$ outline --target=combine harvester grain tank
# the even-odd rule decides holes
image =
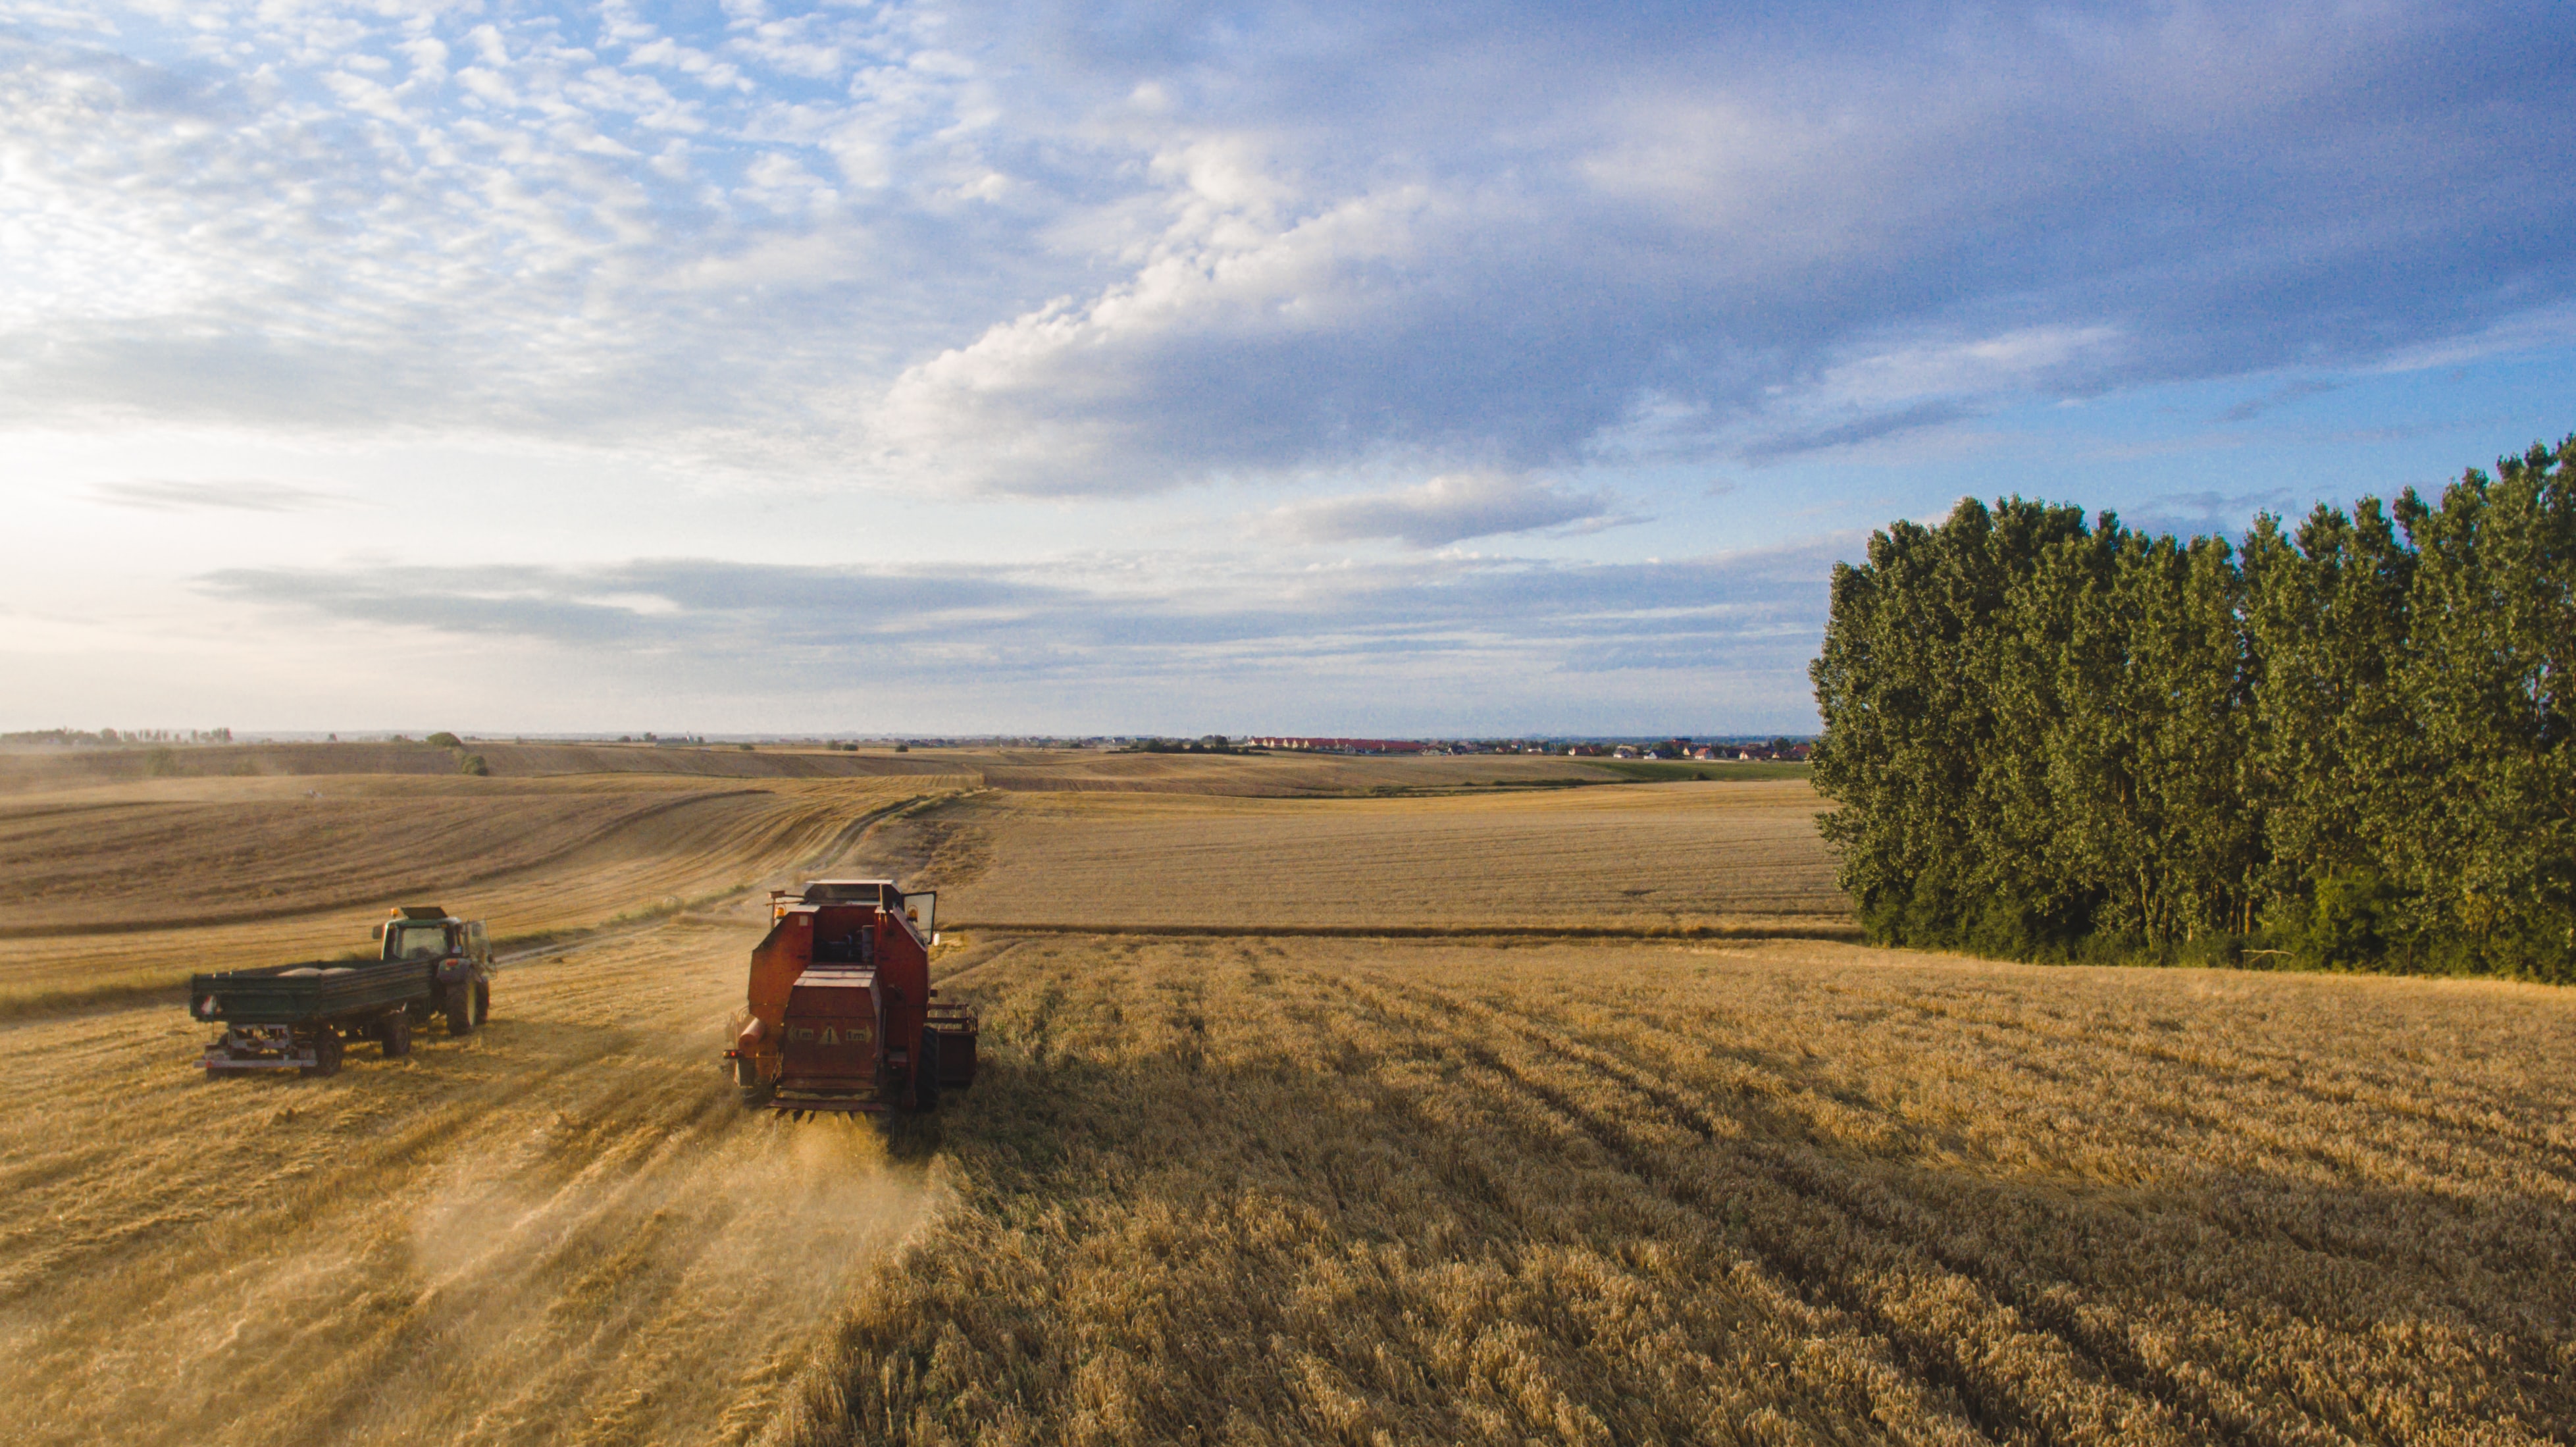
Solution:
[[[723,1055],[746,1102],[798,1118],[819,1113],[880,1115],[895,1109],[934,1110],[941,1090],[969,1088],[976,1072],[977,1020],[965,1007],[937,1002],[928,969],[936,916],[936,893],[904,893],[892,879],[811,880],[796,891],[772,891],[773,927],[751,955],[745,1014],[734,1046]]]

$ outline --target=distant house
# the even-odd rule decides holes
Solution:
[[[1395,754],[1418,754],[1438,751],[1437,746],[1411,740],[1270,736],[1252,736],[1246,741],[1249,747],[1280,750],[1380,755]]]

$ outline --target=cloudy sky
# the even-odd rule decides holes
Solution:
[[[1937,516],[1961,495],[2033,494],[2197,531],[2447,477],[2576,427],[2576,114],[2561,94],[2576,44],[2563,4],[1996,5],[1012,4],[0,3],[0,727],[1487,733],[1805,730],[1826,576],[1890,518]]]

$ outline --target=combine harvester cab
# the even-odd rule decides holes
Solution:
[[[932,1110],[942,1089],[967,1089],[975,1076],[977,1021],[964,1007],[938,1003],[929,984],[929,949],[935,938],[935,893],[904,894],[892,880],[824,880],[772,894],[773,928],[752,954],[747,991],[748,1017],[725,1059],[747,1102],[783,1113],[884,1113],[893,1109]]]

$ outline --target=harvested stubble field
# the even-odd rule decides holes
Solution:
[[[946,1441],[1303,1441],[2528,1442],[2576,1429],[2576,1086],[2556,1065],[2576,1043],[2576,1011],[2555,991],[2399,980],[2060,969],[1919,958],[1813,941],[1710,945],[1047,937],[987,940],[951,959],[945,987],[985,1009],[991,1077],[930,1135],[952,1201],[863,1293],[842,1332],[840,1394],[810,1408],[824,1439]]]
[[[501,976],[488,1029],[387,1063],[361,1048],[338,1078],[201,1081],[189,1065],[207,1032],[172,1006],[30,1010],[0,1025],[0,1090],[33,1107],[0,1118],[0,1438],[59,1442],[1416,1442],[1485,1441],[2530,1442],[2576,1433],[2576,1003],[2546,988],[2374,978],[2038,968],[1882,952],[1815,939],[1171,938],[969,929],[937,961],[943,989],[984,1012],[985,1073],[973,1092],[887,1131],[744,1116],[715,1067],[760,915],[743,900],[565,943]],[[821,812],[783,835],[742,827],[696,845],[703,879],[772,878],[827,858],[948,876],[945,915],[1018,870],[1093,871],[1074,887],[981,895],[1034,910],[1107,894],[1130,921],[1184,869],[1195,899],[1259,911],[1273,876],[1225,863],[1245,822],[1318,868],[1353,850],[1379,850],[1376,923],[1474,929],[1523,921],[1515,889],[1468,895],[1423,921],[1441,850],[1486,851],[1458,874],[1506,868],[1493,832],[1559,826],[1531,844],[1586,910],[1615,909],[1640,857],[1691,879],[1705,918],[1753,916],[1709,879],[1747,887],[1816,865],[1811,832],[1765,838],[1754,869],[1691,870],[1687,856],[1766,816],[1669,788],[1285,805],[971,793],[855,830],[918,783],[777,785]],[[661,899],[662,845],[613,850],[526,871],[627,913]],[[205,930],[206,937],[304,928],[327,915]],[[110,869],[55,897],[114,893]],[[1592,830],[1635,831],[1624,860]]]
[[[1819,801],[1802,779],[1365,799],[1297,800],[1178,794],[982,792],[912,816],[889,832],[888,847],[909,851],[941,889],[947,919],[984,925],[1179,926],[1211,931],[1532,929],[1709,930],[1858,935],[1814,826]]]
[[[1303,796],[1454,789],[1475,786],[1557,786],[1616,782],[1644,771],[1681,768],[1546,756],[1372,757],[1288,753],[1203,756],[1075,750],[940,748],[897,753],[880,746],[858,751],[773,745],[746,750],[724,745],[675,747],[638,744],[508,743],[475,740],[468,747],[484,758],[493,778],[666,776],[697,779],[947,779],[965,787],[1052,791],[1225,793],[1252,796]],[[0,795],[142,781],[160,775],[189,778],[327,777],[356,775],[454,777],[460,752],[421,743],[261,743],[164,749],[0,750]],[[1687,771],[1766,778],[1785,765],[1710,765]]]
[[[840,847],[855,822],[958,781],[886,779],[719,788],[668,778],[488,779],[347,776],[291,779],[162,779],[13,797],[0,804],[0,1013],[172,988],[193,971],[362,953],[388,902],[440,902],[471,909],[504,939],[587,929],[618,918],[732,891]]]
[[[728,962],[745,948],[746,925],[681,919],[500,978],[491,1025],[460,1042],[429,1031],[404,1062],[358,1048],[337,1078],[201,1081],[189,1064],[209,1032],[174,1009],[99,1012],[1,1027],[0,1090],[44,1105],[0,1118],[0,1436],[12,1442],[226,1443],[671,1441],[750,1440],[780,1420],[827,1324],[936,1197],[925,1170],[896,1168],[861,1134],[765,1130],[746,1120],[709,1065],[739,992]]]

